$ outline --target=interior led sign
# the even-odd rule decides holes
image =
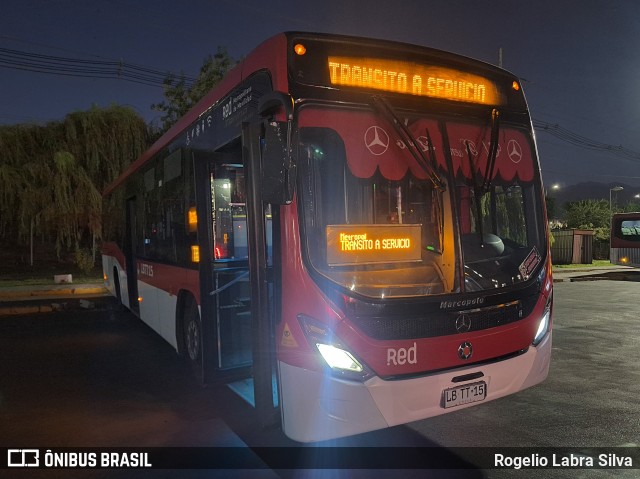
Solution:
[[[456,69],[419,64],[412,62],[370,58],[360,58],[331,56],[327,59],[331,85],[338,85],[365,88],[419,96],[424,96],[464,102],[492,105],[500,105],[502,101],[496,84],[487,78]]]
[[[327,244],[327,265],[334,266],[398,262],[413,262],[421,260],[421,224],[398,224],[386,225],[368,224],[366,225],[330,225],[326,226]]]

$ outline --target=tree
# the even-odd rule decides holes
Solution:
[[[51,201],[51,174],[49,166],[45,161],[34,160],[24,164],[23,175],[23,189],[21,193],[19,207],[17,211],[18,222],[19,226],[17,230],[18,236],[18,240],[29,237],[30,257],[29,265],[33,266],[34,262],[34,238],[36,231],[44,221],[46,215],[42,213],[56,208]],[[51,235],[51,227],[40,229],[42,237]]]
[[[566,203],[565,207],[567,215],[567,225],[569,228],[584,229],[593,229],[595,240],[601,242],[609,242],[611,214],[608,200],[599,200],[591,199]]]
[[[107,108],[94,107],[87,111],[73,112],[66,116],[61,126],[63,130],[60,134],[64,137],[63,146],[56,151],[68,151],[78,160],[78,165],[84,168],[96,187],[100,191],[117,178],[149,145],[149,134],[147,125],[141,117],[133,110],[127,107],[113,105]]]
[[[210,55],[205,58],[197,79],[189,85],[183,72],[179,75],[169,74],[164,81],[164,92],[165,100],[157,104],[152,104],[152,109],[164,113],[161,117],[162,125],[161,132],[165,132],[209,91],[222,80],[226,73],[238,63],[230,57],[226,49],[220,46],[214,55]]]
[[[67,151],[59,151],[54,154],[50,167],[51,176],[50,181],[51,187],[50,196],[53,200],[44,210],[46,222],[57,225],[56,245],[56,251],[59,255],[63,246],[75,250],[79,250],[84,231],[88,231],[92,238],[92,246],[95,245],[95,238],[100,236],[101,212],[101,195],[83,165],[80,165],[75,156]]]
[[[74,251],[90,244],[95,255],[95,241],[101,237],[101,191],[147,148],[149,135],[145,122],[130,108],[112,106],[104,109],[95,107],[88,111],[71,113],[61,122],[52,122],[46,125],[17,125],[0,127],[0,240],[20,244],[28,238],[33,258],[34,235],[38,234],[56,247],[58,257],[63,249]]]
[[[0,237],[10,232],[12,228],[12,223],[15,219],[15,212],[19,204],[20,194],[24,189],[24,178],[19,169],[11,164],[5,163],[0,163]]]
[[[640,210],[640,201],[635,199],[631,199],[627,204],[622,207],[621,212],[639,212]]]

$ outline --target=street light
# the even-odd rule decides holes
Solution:
[[[612,188],[610,188],[610,215],[612,215],[612,192],[618,192],[623,190],[624,188],[621,186],[616,186]]]

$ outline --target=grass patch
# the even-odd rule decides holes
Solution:
[[[53,275],[45,277],[38,277],[37,275],[33,277],[19,279],[15,278],[0,278],[0,287],[31,286],[36,286],[51,285],[55,284]],[[103,284],[103,279],[100,272],[95,275],[72,274],[72,278],[73,282],[69,284]]]
[[[0,287],[31,286],[54,285],[54,275],[68,274],[72,275],[72,284],[94,284],[103,283],[102,270],[95,269],[88,274],[80,271],[75,268],[64,267],[56,268],[42,268],[34,267],[32,268],[28,266],[11,272],[3,272],[0,276]]]
[[[45,247],[39,244],[34,259],[33,266],[30,265],[30,256],[26,250],[12,245],[0,244],[0,287],[54,285],[54,275],[72,274],[72,284],[103,283],[99,254],[96,259],[96,266],[88,273],[84,272],[74,263],[72,254],[65,254],[59,259],[55,254],[52,247]]]
[[[588,268],[596,266],[613,266],[609,260],[593,260],[592,264],[580,264],[558,265],[553,265],[553,269],[563,269]]]

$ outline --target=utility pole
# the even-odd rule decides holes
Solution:
[[[501,46],[499,49],[498,61],[498,65],[501,69],[503,66],[503,50]]]

